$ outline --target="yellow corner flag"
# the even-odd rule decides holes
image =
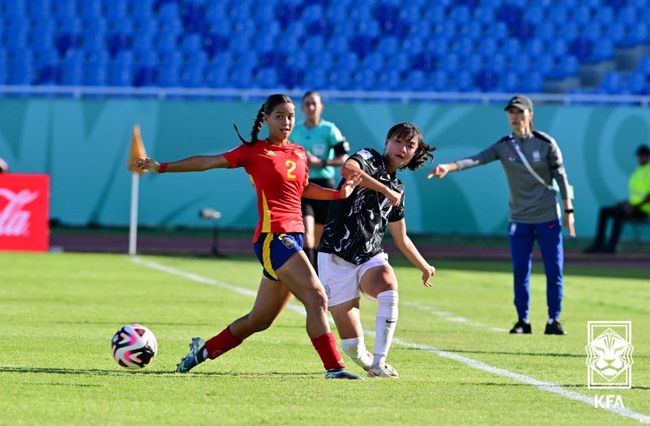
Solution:
[[[134,167],[134,163],[136,159],[141,158],[147,158],[146,151],[141,137],[140,126],[136,124],[133,129],[132,139],[130,153],[128,163],[128,169],[141,175],[143,172],[138,170]]]

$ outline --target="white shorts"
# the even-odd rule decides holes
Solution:
[[[370,269],[379,266],[388,265],[388,255],[383,252],[376,255],[367,261],[359,265],[352,264],[333,254],[320,252],[318,254],[318,263],[319,277],[325,289],[328,299],[328,306],[331,307],[360,297],[360,282],[364,274]]]

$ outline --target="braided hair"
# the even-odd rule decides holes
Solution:
[[[436,148],[430,146],[424,142],[422,133],[413,123],[399,123],[390,128],[386,138],[387,142],[393,136],[400,140],[404,139],[409,140],[416,138],[418,145],[415,154],[409,163],[399,169],[403,169],[407,167],[411,170],[415,170],[421,167],[425,164],[433,160],[432,152],[436,150]]]
[[[249,141],[242,137],[236,124],[233,125],[240,140],[245,144],[253,144],[258,141],[258,135],[262,129],[265,117],[270,115],[276,106],[286,103],[294,104],[292,100],[289,96],[282,94],[274,94],[269,96],[259,109],[251,131],[251,140]]]

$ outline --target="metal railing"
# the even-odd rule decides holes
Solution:
[[[273,93],[284,93],[295,98],[300,98],[306,89],[257,88],[251,89],[221,88],[152,87],[83,86],[38,85],[34,86],[22,85],[0,85],[0,97],[58,97],[79,99],[86,98],[121,98],[192,99],[239,100],[245,101],[263,99]],[[399,91],[321,90],[321,94],[327,101],[385,101],[405,103],[422,102],[444,102],[490,104],[501,103],[511,97],[514,93],[462,92],[429,92]],[[650,95],[563,94],[541,93],[529,93],[528,95],[538,104],[585,105],[617,105],[648,106],[650,102]]]

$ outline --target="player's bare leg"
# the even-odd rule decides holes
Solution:
[[[185,373],[207,359],[213,359],[223,354],[237,346],[246,338],[252,334],[268,328],[290,300],[291,294],[282,283],[263,278],[260,284],[254,305],[250,312],[236,320],[218,334],[205,342],[198,337],[193,338],[189,346],[189,352],[180,362],[177,366],[177,372]]]
[[[359,377],[343,369],[345,365],[336,346],[336,340],[329,327],[327,316],[327,297],[324,289],[304,252],[300,251],[294,254],[283,266],[276,270],[278,277],[287,287],[304,305],[307,317],[306,322],[307,332],[327,371],[326,378],[342,378],[355,379]]]

